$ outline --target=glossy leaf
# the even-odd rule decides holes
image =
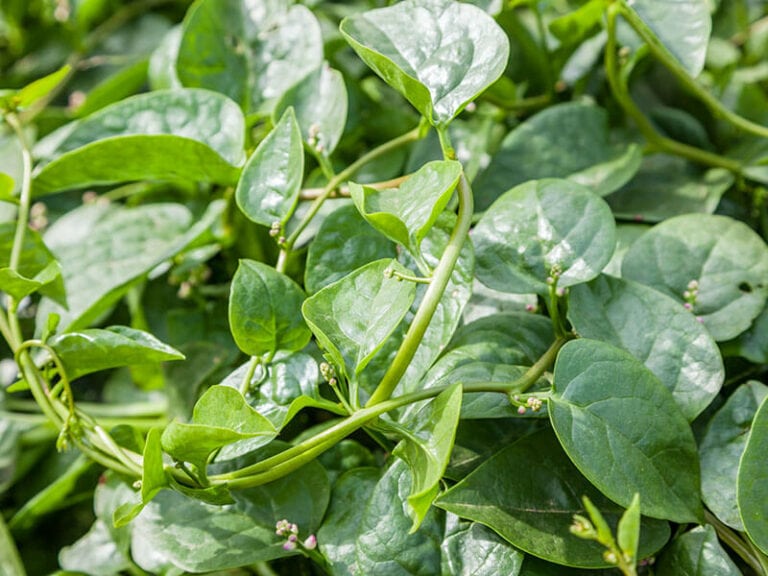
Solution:
[[[508,576],[518,576],[522,566],[524,555],[507,543],[494,532],[482,524],[476,522],[468,523],[462,522],[454,515],[448,513],[446,524],[446,536],[441,546],[443,554],[442,567],[442,574],[466,574],[472,576],[494,576],[501,574]]]
[[[741,572],[728,555],[719,542],[717,534],[712,526],[706,525],[697,527],[675,538],[670,545],[660,556],[654,566],[654,573],[660,576],[676,576],[682,574],[693,576],[707,576],[716,574],[720,576],[742,576]]]
[[[300,287],[287,277],[266,264],[250,260],[241,260],[232,282],[229,307],[229,320],[233,336],[240,349],[247,354],[253,356],[272,356],[278,351],[296,351],[302,349],[309,341],[311,335],[309,330],[301,316],[301,306],[305,296]]]
[[[378,260],[361,268],[331,285],[324,288],[306,300],[302,308],[303,314],[319,343],[333,358],[339,368],[344,368],[348,376],[357,375],[367,364],[404,317],[415,297],[416,288],[414,283],[399,280],[384,273],[388,270],[393,270],[406,274],[411,273],[394,260]]]
[[[162,435],[161,440],[163,449],[178,460],[193,463],[203,475],[210,455],[216,450],[235,441],[261,436],[273,437],[277,434],[272,423],[248,405],[240,392],[232,388],[220,386],[212,386],[196,403],[191,424],[187,424],[175,421],[168,425]]]
[[[744,224],[725,216],[691,214],[670,219],[658,224],[635,242],[624,257],[622,271],[624,277],[641,282],[667,294],[682,302],[691,282],[697,282],[697,294],[692,309],[694,314],[701,319],[714,338],[719,341],[733,338],[748,329],[751,323],[761,312],[768,296],[768,246],[754,231]]]
[[[71,572],[93,574],[95,576],[108,576],[122,571],[131,569],[132,565],[129,558],[121,552],[112,538],[107,524],[101,520],[97,520],[86,534],[69,546],[62,549],[59,554],[60,567]]]
[[[421,242],[445,208],[452,195],[461,174],[461,165],[454,161],[437,161],[426,164],[396,189],[379,190],[351,183],[350,192],[356,206],[365,219],[375,228],[392,240],[406,247],[414,254],[420,254],[420,246]]]
[[[411,491],[410,473],[406,464],[400,460],[396,460],[380,479],[367,502],[363,503],[364,511],[359,520],[355,551],[359,573],[374,576],[429,576],[440,573],[442,529],[437,510],[432,510],[423,521],[419,530],[414,533],[409,533],[411,521],[407,511],[407,498]]]
[[[747,359],[752,362],[760,364],[764,364],[768,363],[768,306],[760,314],[749,329],[741,334],[736,340],[723,344],[725,354],[734,353]]]
[[[718,347],[706,330],[692,314],[675,301],[651,288],[631,281],[602,275],[591,282],[573,287],[569,300],[569,317],[580,336],[599,340],[623,348],[645,364],[672,393],[678,406],[690,422],[707,407],[717,395],[726,376]]]
[[[39,143],[36,149],[37,156],[48,162],[35,174],[34,189],[35,194],[45,194],[68,188],[141,179],[201,180],[232,184],[237,177],[238,171],[235,167],[243,162],[245,120],[239,108],[230,100],[219,94],[203,90],[171,90],[139,95],[106,107],[85,119],[66,126]]]
[[[737,503],[737,480],[740,460],[749,437],[749,431],[754,417],[760,405],[768,395],[768,387],[756,381],[749,381],[735,390],[724,404],[710,420],[699,447],[702,477],[702,497],[704,502],[720,521],[734,529],[743,533],[744,529]]]
[[[629,10],[635,13],[659,40],[663,46],[684,68],[692,76],[699,76],[704,66],[708,42],[712,27],[709,4],[703,0],[622,0],[622,4]]]
[[[598,508],[611,526],[615,527],[623,510],[601,494],[585,479],[564,454],[551,431],[545,430],[528,436],[496,453],[460,482],[441,495],[436,501],[437,506],[460,516],[487,525],[514,546],[529,554],[563,565],[590,568],[608,566],[602,556],[603,547],[594,542],[576,538],[570,533],[569,528],[573,514],[584,514],[581,496],[586,495]],[[644,519],[641,532],[640,557],[644,557],[658,550],[666,541],[669,535],[669,528],[666,522]]]
[[[198,235],[196,227],[190,227],[193,217],[184,206],[175,204],[149,204],[134,208],[99,205],[86,205],[70,212],[48,229],[45,240],[60,262],[67,293],[68,309],[49,301],[43,301],[38,310],[38,327],[45,326],[49,313],[60,314],[60,331],[74,330],[85,327],[115,303],[125,292],[133,281],[146,276],[153,268],[181,251]],[[84,241],[88,242],[89,250],[83,250]]]
[[[323,59],[323,44],[319,22],[308,8],[282,0],[255,3],[244,0],[203,0],[195,4],[185,17],[176,66],[179,79],[184,86],[205,88],[223,93],[238,103],[247,111],[256,111],[268,101],[278,98],[289,88],[319,66]]]
[[[353,205],[346,205],[337,209],[324,219],[315,239],[309,244],[305,274],[305,286],[308,292],[312,294],[334,282],[366,264],[382,258],[395,258],[397,254],[394,244],[367,223]]]
[[[34,278],[27,278],[10,268],[0,268],[0,290],[20,301],[25,297],[38,291],[45,286],[53,282],[61,283],[61,270],[57,261],[53,260],[36,274]]]
[[[289,107],[294,108],[304,142],[319,153],[328,156],[334,151],[343,133],[347,118],[347,92],[342,73],[323,64],[285,92],[277,104],[273,113],[273,119]]]
[[[183,353],[163,343],[149,333],[124,326],[113,326],[106,329],[88,329],[54,336],[48,343],[58,355],[70,381],[86,374],[115,367],[185,359]]]
[[[372,10],[345,19],[341,25],[341,33],[366,64],[410,101],[419,112],[433,124],[447,124],[471,101],[502,74],[507,63],[509,43],[501,28],[486,13],[474,6],[443,0],[407,0],[394,6]]]
[[[768,448],[768,398],[764,398],[752,422],[750,433],[739,463],[737,486],[737,501],[744,528],[752,541],[764,554],[768,554],[768,473],[766,469],[764,457]]]
[[[614,144],[609,138],[607,113],[597,106],[580,103],[566,103],[547,108],[521,124],[508,134],[486,169],[478,178],[474,187],[479,210],[485,210],[496,198],[509,189],[530,180],[545,178],[565,178],[586,186],[601,196],[611,193],[631,179],[640,167],[642,156],[639,146],[632,144]]]
[[[595,278],[611,258],[615,245],[615,223],[607,204],[584,187],[566,180],[546,179],[526,183],[510,190],[500,197],[486,213],[474,229],[472,238],[476,249],[478,279],[491,288],[507,292],[547,294],[549,290],[548,277],[558,276],[557,286],[566,287]]]
[[[259,145],[246,163],[236,189],[235,196],[239,208],[250,220],[268,227],[277,222],[284,224],[290,217],[296,205],[303,177],[304,161],[301,132],[292,108],[288,108],[273,129]]]
[[[411,492],[407,499],[409,506],[409,514],[413,520],[411,533],[415,532],[423,521],[439,489],[439,484],[449,460],[453,446],[457,426],[461,409],[462,397],[461,385],[455,384],[443,392],[414,415],[405,425],[409,434],[394,448],[393,455],[402,458],[408,465],[411,472]]]
[[[679,522],[697,522],[702,515],[699,465],[695,442],[690,427],[675,404],[670,391],[646,368],[630,354],[607,344],[593,340],[581,339],[566,344],[559,353],[555,367],[554,391],[549,400],[549,415],[554,429],[565,451],[584,475],[607,496],[620,504],[629,506],[635,493],[639,493],[643,514]]]

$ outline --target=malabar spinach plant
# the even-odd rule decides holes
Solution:
[[[325,1],[253,0],[3,0],[0,4],[0,110],[0,333],[4,337],[0,405],[0,571],[4,574],[242,574],[582,576],[586,574],[768,575],[768,203],[768,9],[763,2],[702,0]]]

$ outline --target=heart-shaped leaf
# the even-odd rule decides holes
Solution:
[[[472,236],[476,251],[478,279],[491,288],[506,292],[547,294],[552,280],[557,280],[558,287],[566,287],[595,278],[609,261],[615,248],[615,223],[609,207],[603,200],[582,186],[566,180],[544,179],[520,185],[502,195],[484,215],[475,228]]]
[[[434,125],[447,124],[471,101],[502,74],[506,66],[509,52],[509,43],[503,31],[488,14],[474,6],[449,0],[407,0],[391,7],[376,9],[344,19],[340,28],[343,35],[367,65],[411,102],[418,111]]]
[[[691,429],[675,403],[671,393],[651,372],[629,353],[602,342],[580,339],[567,344],[561,349],[555,365],[554,390],[549,401],[550,420],[565,451],[584,475],[610,499],[628,507],[635,493],[639,493],[643,514],[679,522],[699,522],[702,516],[698,454]]]

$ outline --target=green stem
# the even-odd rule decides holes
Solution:
[[[432,275],[431,281],[402,343],[396,355],[376,389],[366,405],[372,406],[389,398],[410,364],[420,344],[447,286],[463,245],[468,235],[472,220],[473,206],[472,190],[463,172],[458,185],[459,205],[458,218],[447,245]]]
[[[620,0],[618,5],[621,14],[646,43],[653,54],[679,81],[690,93],[702,101],[715,115],[723,118],[738,128],[762,137],[768,137],[768,127],[752,122],[727,109],[720,101],[700,85],[667,50],[649,27],[645,23],[628,5],[626,0]]]
[[[620,11],[619,5],[612,4],[608,7],[607,16],[607,42],[605,52],[605,65],[608,81],[616,99],[627,114],[635,123],[640,131],[654,150],[673,154],[703,165],[723,168],[735,173],[741,173],[742,167],[740,162],[676,141],[661,135],[633,101],[626,86],[625,82],[621,79],[620,68],[617,57],[616,19]]]

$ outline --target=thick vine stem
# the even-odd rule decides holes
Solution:
[[[626,0],[620,0],[619,7],[620,13],[647,44],[654,55],[666,68],[670,70],[679,81],[691,94],[699,99],[716,115],[725,119],[735,126],[743,130],[762,137],[768,137],[768,127],[757,124],[748,120],[726,108],[720,101],[705,89],[669,54],[667,50],[645,23],[629,6]]]
[[[660,134],[649,120],[637,106],[632,99],[625,83],[621,78],[620,67],[617,58],[616,19],[620,12],[624,16],[623,5],[611,4],[607,11],[607,42],[605,52],[605,65],[608,82],[615,97],[623,109],[632,119],[651,147],[656,151],[673,154],[703,165],[722,168],[726,169],[737,174],[741,173],[743,167],[740,162],[670,139]],[[687,78],[686,72],[680,71]]]

